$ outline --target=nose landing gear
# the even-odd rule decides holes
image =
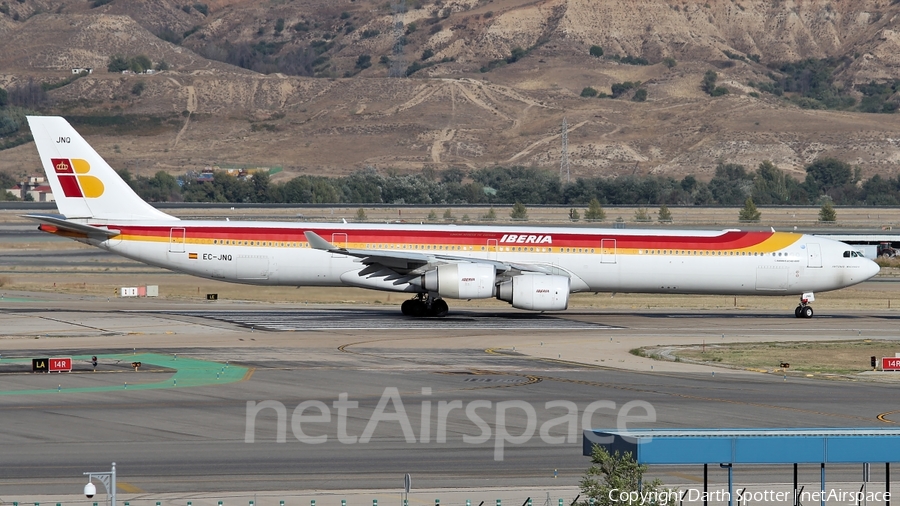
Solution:
[[[800,303],[795,310],[795,317],[800,318],[812,318],[814,314],[813,308],[808,304],[814,300],[814,293],[805,293],[801,296]]]
[[[403,302],[401,306],[402,315],[416,317],[443,317],[447,315],[449,310],[448,304],[441,298],[434,298],[427,294],[417,294],[415,298]]]

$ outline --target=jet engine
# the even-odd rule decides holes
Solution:
[[[548,311],[563,310],[567,309],[570,286],[570,280],[567,276],[553,275],[527,274],[513,277],[509,280],[500,284],[497,291],[497,299],[511,303],[514,308],[539,311]]]
[[[495,270],[494,265],[475,263],[442,264],[435,269],[427,272],[417,280],[411,281],[412,284],[416,284],[431,292],[436,292],[442,297],[457,299],[467,299],[488,298],[494,296]]]

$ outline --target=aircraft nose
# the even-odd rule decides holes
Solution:
[[[880,266],[876,262],[867,259],[867,263],[864,267],[865,279],[869,279],[877,275],[880,271]]]

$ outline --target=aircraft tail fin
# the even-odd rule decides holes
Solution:
[[[47,178],[60,213],[70,219],[75,218],[121,220],[176,220],[178,219],[156,209],[141,199],[128,185],[64,118],[56,116],[28,116],[27,119]]]

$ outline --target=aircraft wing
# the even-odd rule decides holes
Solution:
[[[385,267],[401,274],[408,274],[413,273],[420,274],[430,270],[441,264],[452,263],[479,263],[493,265],[498,273],[525,272],[548,274],[556,273],[544,266],[466,257],[452,255],[406,251],[392,251],[342,248],[332,244],[314,232],[307,230],[304,234],[312,248],[360,258],[365,265]]]
[[[94,226],[86,224],[73,222],[60,215],[43,215],[31,214],[22,216],[37,221],[41,223],[41,230],[48,232],[55,233],[61,231],[68,232],[61,235],[72,235],[93,237],[103,239],[114,237],[119,235],[121,231],[102,227]]]

